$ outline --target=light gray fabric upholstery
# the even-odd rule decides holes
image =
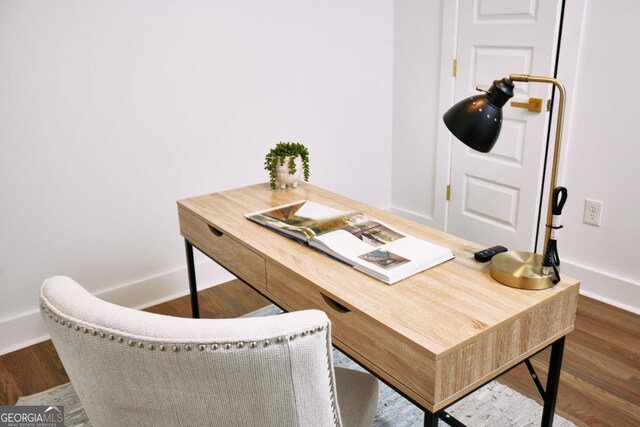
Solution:
[[[331,357],[330,326],[327,315],[316,309],[265,317],[229,319],[189,319],[152,314],[114,305],[98,299],[68,277],[56,276],[45,281],[40,292],[41,310],[57,351],[91,421],[94,426],[305,426],[363,426],[372,424],[377,402],[377,381],[369,374],[340,369],[334,370]]]
[[[341,417],[344,426],[355,427],[370,427],[375,417],[377,407],[378,395],[378,382],[376,378],[367,373],[345,368],[336,367],[335,370],[337,390],[337,394]]]

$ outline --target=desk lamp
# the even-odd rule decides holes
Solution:
[[[470,97],[457,103],[444,114],[443,119],[448,128],[458,139],[471,148],[480,152],[487,153],[492,149],[499,135],[502,124],[502,108],[513,95],[514,82],[536,82],[553,84],[559,89],[559,105],[552,170],[550,181],[549,204],[547,215],[544,254],[548,256],[550,235],[555,242],[555,236],[551,235],[551,231],[560,228],[559,217],[554,218],[554,199],[557,203],[556,183],[565,105],[565,89],[561,82],[553,78],[518,74],[512,74],[507,78],[495,81],[487,91],[477,88],[485,94]],[[546,289],[557,283],[559,276],[555,265],[551,266],[542,255],[524,251],[508,251],[494,256],[491,260],[490,275],[501,284],[523,289]],[[540,111],[540,106],[530,102],[527,106],[530,111]],[[566,188],[563,193],[563,205],[566,198]],[[522,106],[521,104],[511,103],[516,106]]]

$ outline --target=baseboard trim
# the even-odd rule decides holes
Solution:
[[[97,292],[96,296],[112,303],[137,309],[141,309],[165,302],[188,294],[187,273],[185,267],[175,270]],[[0,320],[0,355],[9,353],[49,339],[49,335],[37,309],[35,309],[10,318]],[[196,264],[198,291],[232,280],[233,276],[210,261],[203,261]]]
[[[640,283],[636,283],[624,278],[616,276],[608,272],[596,270],[569,259],[562,259],[561,269],[562,273],[580,280],[581,284],[579,292],[583,295],[630,312],[640,315]]]
[[[640,309],[637,307],[622,303],[592,292],[586,291],[581,289],[580,294],[584,296],[621,309],[635,314],[640,316]]]

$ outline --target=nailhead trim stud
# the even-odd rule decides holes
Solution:
[[[225,350],[229,350],[233,348],[242,349],[246,346],[253,349],[257,348],[261,345],[266,347],[274,343],[280,344],[286,341],[292,341],[298,338],[309,336],[321,331],[325,330],[325,324],[311,329],[292,334],[286,338],[282,336],[271,339],[266,339],[262,341],[253,341],[246,343],[242,341],[233,343],[210,343],[211,350],[216,351],[222,346]],[[106,338],[110,341],[125,342],[124,338],[113,334],[79,325],[55,315],[53,312],[46,307],[45,303],[41,303],[40,307],[45,314],[56,323],[93,336],[99,335],[100,338]],[[208,344],[173,344],[169,346],[162,344],[156,345],[151,343],[146,345],[148,349],[153,351],[157,348],[163,352],[170,348],[172,352],[179,352],[182,347],[186,351],[192,351],[195,347],[200,351],[204,351],[208,348]],[[138,342],[131,339],[125,341],[131,347],[145,348],[145,344],[142,340]]]

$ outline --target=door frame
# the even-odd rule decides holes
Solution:
[[[574,98],[572,94],[577,78],[586,2],[565,1],[560,47],[558,54],[558,66],[557,79],[563,83],[567,92],[567,96],[557,183],[561,185],[564,180],[567,154],[572,148],[570,137],[573,124],[572,114]],[[459,9],[460,1],[472,1],[470,0],[444,0],[442,12],[442,36],[440,66],[440,88],[438,100],[438,113],[440,118],[455,103],[454,94],[456,79],[453,75],[453,61],[456,57]],[[448,215],[449,203],[446,199],[446,188],[451,181],[452,146],[454,139],[442,120],[438,120],[436,158],[433,222],[434,227],[448,232]],[[544,236],[546,212],[546,202],[548,198],[548,182],[542,183],[544,191],[540,225],[537,235]],[[556,116],[551,116],[550,136],[556,134]],[[549,154],[545,170],[549,167],[553,154],[553,144],[550,143]],[[542,245],[539,237],[538,247],[540,251]],[[500,78],[505,76],[495,76]]]

